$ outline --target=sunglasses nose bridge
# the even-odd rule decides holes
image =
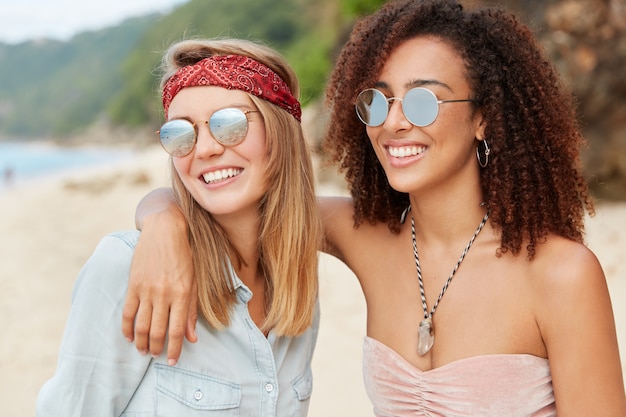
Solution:
[[[223,152],[225,146],[216,139],[210,129],[209,120],[205,121],[200,121],[196,123],[196,153],[200,155],[208,154],[210,155]]]
[[[390,123],[395,127],[399,122],[401,126],[402,125],[412,125],[408,119],[404,110],[404,98],[400,97],[390,97],[386,99],[389,104],[388,107],[387,115],[385,119],[384,124]],[[396,100],[399,104],[395,105]]]

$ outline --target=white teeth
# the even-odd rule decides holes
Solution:
[[[203,174],[203,178],[206,183],[210,183],[233,177],[241,173],[242,169],[236,169],[230,168],[228,169],[224,169],[210,172]]]
[[[389,152],[392,157],[401,158],[415,156],[422,153],[426,148],[425,146],[405,146],[403,147],[388,147]]]

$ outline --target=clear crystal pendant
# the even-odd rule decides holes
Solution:
[[[423,320],[419,323],[418,338],[418,345],[417,350],[419,355],[422,356],[426,354],[432,347],[434,343],[434,329],[431,317]]]
[[[477,229],[472,237],[469,241],[442,289],[434,305],[429,314],[428,312],[424,288],[424,284],[421,272],[417,247],[414,219],[411,216],[411,231],[413,244],[413,248],[422,304],[423,310],[426,318],[419,323],[418,336],[418,343],[417,352],[421,357],[431,350],[434,343],[434,326],[432,320],[433,315],[446,290],[468,251],[476,238],[486,223],[489,217],[489,211],[487,211]]]

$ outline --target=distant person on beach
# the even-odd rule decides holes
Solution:
[[[498,9],[465,9],[454,0],[393,0],[356,24],[339,57],[326,90],[331,116],[324,144],[328,157],[343,170],[353,198],[318,198],[327,241],[324,250],[344,261],[359,279],[367,304],[367,336],[364,342],[364,382],[376,416],[452,415],[485,416],[626,416],[626,401],[613,313],[604,274],[596,256],[583,244],[585,212],[595,212],[581,170],[579,151],[584,142],[575,115],[575,103],[529,29],[512,14]],[[184,328],[193,335],[193,290],[190,294],[192,253],[182,249],[185,236],[184,220],[165,191],[155,191],[140,203],[137,222],[143,229],[142,246],[135,254],[124,318],[125,335],[135,338],[136,347],[160,355],[169,319],[169,358],[178,358]]]
[[[8,165],[7,165],[4,170],[4,183],[7,188],[13,184],[13,180],[14,172],[12,166]]]
[[[266,46],[243,40],[192,40],[173,45],[163,59],[162,99],[166,121],[160,130],[160,142],[171,157],[173,187],[179,212],[187,225],[185,246],[195,259],[189,270],[201,313],[197,344],[186,344],[184,357],[175,365],[164,355],[140,355],[122,335],[122,311],[131,262],[139,237],[138,231],[117,232],[104,238],[81,271],[74,289],[70,313],[61,345],[56,373],[41,389],[37,402],[37,417],[156,416],[306,416],[312,387],[311,361],[318,330],[317,251],[321,242],[321,228],[315,202],[314,175],[309,152],[302,133],[298,83],[292,70],[278,53]]]

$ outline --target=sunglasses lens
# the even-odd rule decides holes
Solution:
[[[176,157],[180,157],[188,155],[194,147],[196,140],[196,133],[194,127],[188,120],[177,119],[165,123],[161,128],[159,132],[160,141],[163,148],[171,155]]]
[[[407,92],[402,103],[403,112],[408,121],[414,125],[420,127],[424,127],[429,125],[435,121],[437,117],[439,108],[436,96],[430,90],[423,88],[413,88]]]
[[[241,143],[246,136],[248,128],[248,121],[245,113],[239,109],[233,108],[225,108],[214,113],[210,118],[209,125],[211,133],[216,140],[225,146],[233,146]]]
[[[357,115],[362,122],[368,126],[375,127],[383,124],[387,116],[389,104],[384,94],[378,90],[374,89],[366,89],[359,94],[355,107]]]

